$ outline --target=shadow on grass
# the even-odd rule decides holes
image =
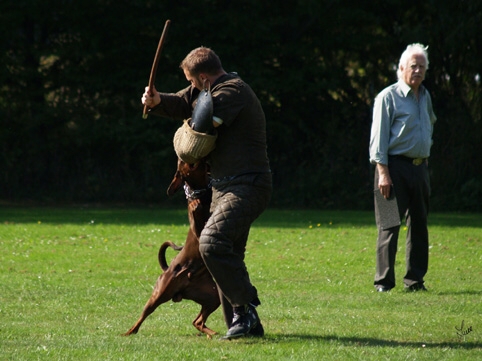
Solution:
[[[46,224],[123,224],[127,225],[148,224],[169,224],[180,225],[188,223],[188,217],[186,208],[182,204],[178,207],[173,207],[167,208],[144,206],[146,207],[117,207],[113,206],[109,207],[90,205],[63,207],[0,207],[0,223],[9,224],[41,223]]]
[[[307,335],[286,334],[273,336],[269,335],[262,339],[266,343],[277,343],[303,341],[335,342],[345,344],[349,346],[388,347],[428,348],[429,349],[440,348],[463,349],[469,350],[482,348],[482,342],[472,342],[460,340],[459,342],[422,342],[400,341],[360,337],[341,337],[334,335]],[[250,338],[251,342],[255,342],[256,338]],[[257,339],[258,343],[261,339]]]
[[[138,206],[79,205],[73,206],[17,206],[0,204],[0,223],[31,223],[72,224],[85,224],[93,221],[97,224],[187,224],[187,212],[185,206],[185,199],[180,195],[173,206],[154,206],[150,205]],[[369,211],[298,209],[267,209],[254,224],[263,227],[276,227],[280,228],[295,227],[300,227],[304,228],[309,226],[325,228],[362,227],[372,227],[376,231],[375,221],[373,212]],[[468,227],[481,228],[482,224],[480,214],[437,214],[430,215],[429,226]]]
[[[448,291],[434,292],[434,294],[439,295],[443,295],[441,296],[447,295],[451,296],[458,295],[482,295],[482,290],[459,290],[455,291]]]

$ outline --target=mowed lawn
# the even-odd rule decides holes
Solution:
[[[299,360],[481,360],[482,354],[482,214],[430,214],[430,265],[426,280],[427,292],[405,293],[402,281],[405,269],[404,230],[401,236],[397,261],[397,287],[389,293],[377,294],[372,286],[375,264],[376,229],[372,212],[269,209],[253,226],[247,248],[246,260],[252,280],[258,289],[262,303],[258,310],[266,331],[266,337],[225,341],[200,335],[191,324],[201,307],[191,301],[163,303],[145,322],[136,336],[120,336],[136,322],[160,272],[157,257],[159,246],[168,239],[182,246],[188,229],[186,209],[69,207],[65,208],[5,207],[0,208],[0,360]],[[222,334],[226,331],[219,308],[208,320],[208,326]],[[176,253],[169,249],[168,255],[171,259]]]

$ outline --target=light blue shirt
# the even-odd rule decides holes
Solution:
[[[375,99],[369,151],[371,163],[379,163],[388,165],[388,155],[401,155],[412,158],[429,158],[432,142],[433,126],[437,119],[433,111],[430,94],[422,84],[419,89],[419,100],[407,84],[400,79],[398,82],[382,90]]]

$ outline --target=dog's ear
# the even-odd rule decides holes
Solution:
[[[183,182],[181,174],[179,171],[176,171],[176,172],[173,179],[170,184],[167,190],[167,194],[168,196],[172,196],[175,193],[183,186]]]

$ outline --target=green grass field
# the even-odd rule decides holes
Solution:
[[[160,272],[157,255],[160,244],[168,239],[183,245],[188,228],[186,211],[154,208],[26,208],[4,207],[0,209],[0,360],[306,360],[482,360],[482,216],[474,214],[431,214],[430,219],[430,265],[426,280],[429,292],[404,293],[402,281],[405,269],[405,244],[400,242],[397,263],[397,286],[391,293],[377,294],[372,285],[374,276],[376,229],[372,212],[269,210],[252,227],[246,258],[252,280],[258,289],[263,304],[258,309],[267,334],[263,339],[250,338],[228,341],[200,336],[191,323],[201,307],[191,301],[163,304],[144,323],[137,336],[121,337],[137,320]],[[208,326],[222,334],[226,331],[219,308],[208,320]]]

